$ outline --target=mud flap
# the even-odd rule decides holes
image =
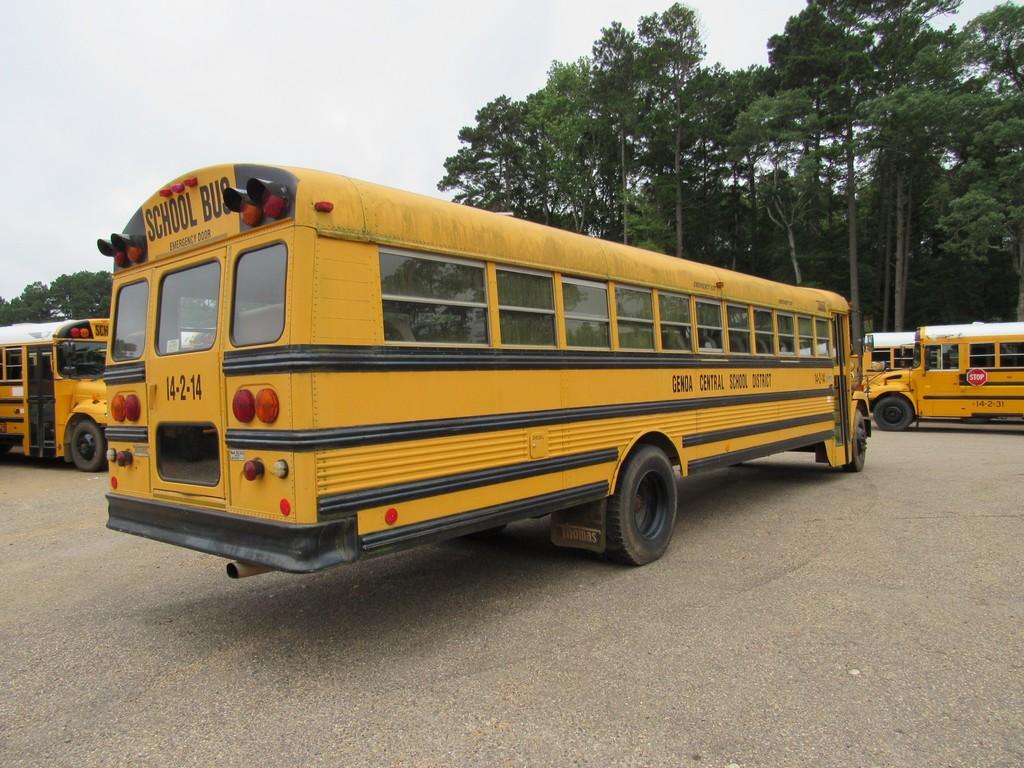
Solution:
[[[558,547],[583,549],[603,554],[606,546],[605,525],[606,498],[601,500],[553,512],[550,517],[550,530],[551,542]]]

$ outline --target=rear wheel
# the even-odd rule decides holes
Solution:
[[[7,454],[11,449],[13,445],[7,444],[0,444],[0,456]]]
[[[866,458],[867,442],[867,431],[864,416],[859,410],[855,413],[851,446],[852,452],[851,460],[842,467],[846,472],[859,472],[863,470]]]
[[[73,461],[79,470],[87,472],[95,472],[101,470],[106,462],[105,449],[105,443],[102,431],[95,422],[87,419],[78,422],[73,431],[71,441],[71,453]]]
[[[607,554],[613,560],[634,565],[642,565],[658,559],[666,550],[671,538],[676,517],[677,491],[675,475],[668,457],[660,450],[652,446],[643,446],[632,455],[620,476],[617,488],[607,505]]]
[[[907,400],[897,395],[892,395],[881,398],[873,407],[875,423],[880,429],[888,431],[897,431],[905,429],[911,422],[914,416],[913,408]]]

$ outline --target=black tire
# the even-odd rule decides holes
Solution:
[[[12,448],[12,444],[0,444],[0,456],[6,455]]]
[[[854,419],[852,445],[853,455],[850,461],[843,465],[843,470],[849,472],[857,473],[863,470],[866,461],[867,441],[867,431],[864,417],[858,408]]]
[[[84,418],[73,429],[70,447],[72,459],[77,468],[84,472],[98,472],[106,466],[106,446],[103,432],[95,422]]]
[[[879,429],[886,431],[900,431],[906,429],[914,418],[914,412],[912,407],[906,399],[897,395],[889,395],[882,398],[875,403],[873,407],[874,420]]]
[[[677,485],[671,462],[664,452],[652,446],[641,446],[630,458],[620,477],[615,493],[608,500],[606,514],[607,557],[615,561],[633,565],[643,565],[658,559],[666,551],[672,536],[677,510]]]

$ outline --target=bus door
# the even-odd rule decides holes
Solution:
[[[847,360],[847,345],[845,315],[833,314],[832,319],[834,354],[833,384],[835,404],[834,408],[835,440],[837,444],[842,446],[842,457],[839,464],[845,464],[850,458],[850,409],[852,405]]]
[[[921,400],[919,404],[920,416],[951,417],[959,417],[965,415],[967,402],[964,397],[969,394],[960,384],[961,372],[959,342],[951,343],[928,343],[923,346],[924,362],[921,378]]]
[[[220,294],[225,248],[209,253],[209,259],[194,265],[163,270],[157,276],[157,324],[153,353],[147,361],[147,386],[151,448],[155,453],[150,462],[153,494],[172,498],[205,497],[211,504],[220,505],[225,496],[222,424],[226,423],[220,383],[220,339],[228,330],[220,327]]]
[[[53,348],[49,346],[26,347],[28,361],[27,398],[29,438],[29,455],[35,457],[56,457],[54,380],[53,367]]]

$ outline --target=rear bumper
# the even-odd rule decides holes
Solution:
[[[352,562],[359,557],[355,518],[351,517],[313,525],[282,524],[256,518],[245,517],[188,506],[108,494],[108,528],[234,560],[261,565],[277,570],[296,573],[316,572],[335,565]]]

